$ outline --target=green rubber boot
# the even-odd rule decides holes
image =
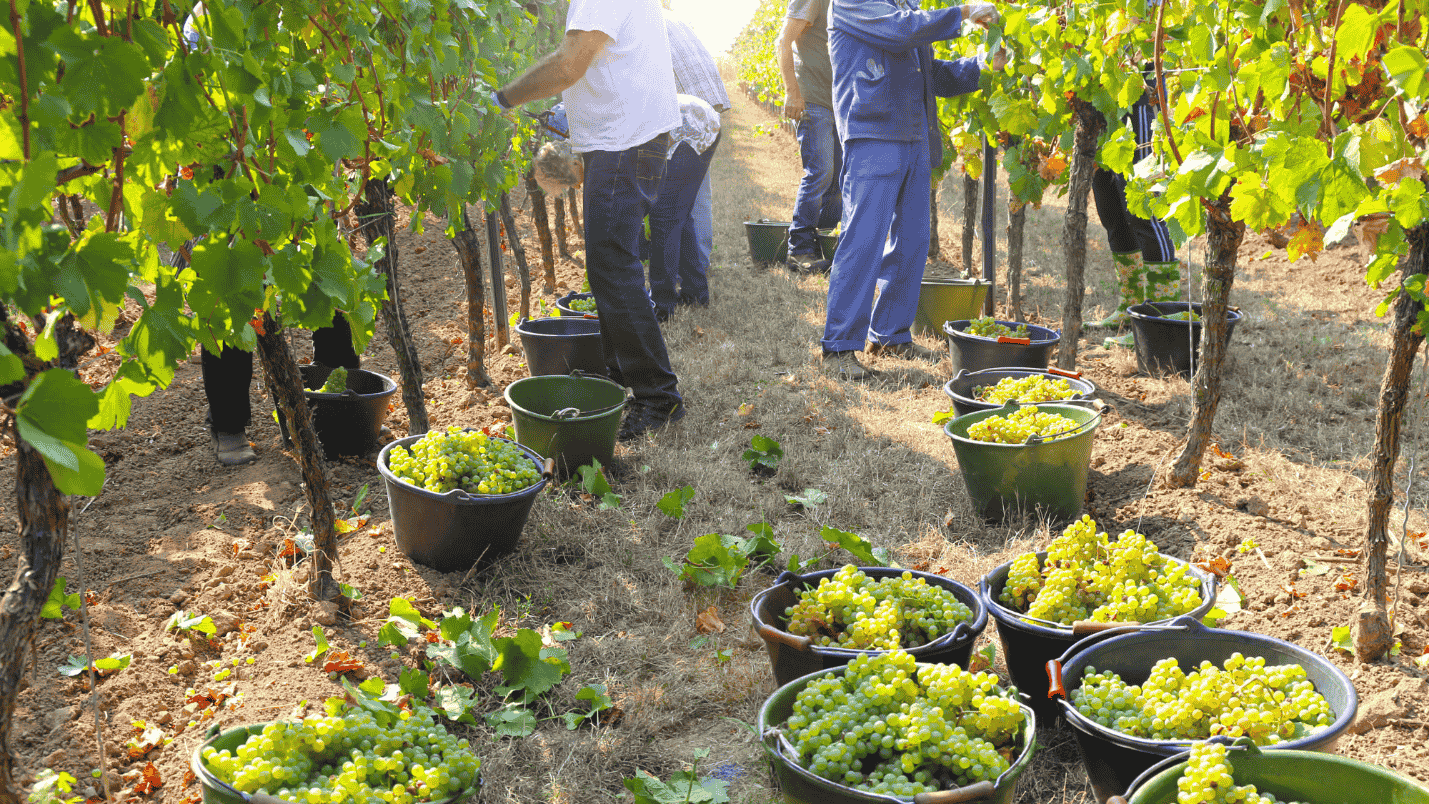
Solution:
[[[1147,301],[1181,301],[1181,265],[1179,261],[1156,263],[1145,263],[1145,280],[1147,291]]]
[[[1112,258],[1118,281],[1119,302],[1115,311],[1105,318],[1090,325],[1094,327],[1118,329],[1130,319],[1126,311],[1129,307],[1142,301],[1144,296],[1145,273],[1140,252],[1113,253]]]

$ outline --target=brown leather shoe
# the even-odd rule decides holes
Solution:
[[[850,350],[823,354],[823,363],[832,375],[840,379],[859,381],[867,380],[873,377],[875,373],[858,361],[855,351]]]
[[[892,344],[872,344],[869,350],[870,355],[890,355],[900,357],[904,359],[917,359],[935,363],[940,361],[945,354],[937,350],[931,349],[911,341],[906,343]]]
[[[258,457],[249,443],[245,432],[231,433],[213,432],[212,437],[216,456],[220,464],[224,466],[236,466],[255,462]]]

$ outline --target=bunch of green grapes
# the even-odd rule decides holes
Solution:
[[[955,665],[919,664],[905,651],[860,655],[841,673],[817,678],[798,693],[785,732],[801,766],[830,781],[867,792],[907,797],[997,779],[1025,747],[1026,716],[1010,691],[1000,686],[994,674],[968,672]]]
[[[1075,430],[1079,425],[1075,420],[1055,413],[1043,412],[1034,405],[1026,405],[1006,416],[992,415],[967,427],[967,438],[977,441],[1008,444],[1025,444],[1034,434],[1050,441],[1053,436]]]
[[[569,309],[580,312],[594,313],[597,312],[597,306],[594,297],[588,297],[584,298],[575,298],[567,302],[566,305]]]
[[[1021,377],[1004,377],[994,385],[975,388],[974,398],[983,402],[999,405],[1012,400],[1024,403],[1033,403],[1071,399],[1080,392],[1071,387],[1067,380],[1062,378],[1052,379],[1043,375],[1028,375]]]
[[[437,724],[430,709],[423,708],[403,712],[395,722],[381,726],[371,713],[354,707],[339,715],[311,716],[297,722],[271,722],[233,750],[204,747],[201,758],[213,774],[243,793],[272,795],[294,804],[410,804],[446,799],[474,787],[481,764],[468,745]]]
[[[1300,802],[1282,802],[1272,794],[1259,792],[1255,785],[1236,785],[1226,746],[1218,743],[1198,743],[1192,746],[1187,766],[1177,782],[1177,804],[1304,804]]]
[[[318,390],[319,393],[340,394],[347,390],[347,386],[348,372],[347,368],[341,366],[333,369],[326,379],[324,383]]]
[[[1080,686],[1071,693],[1071,702],[1082,715],[1104,726],[1137,737],[1154,740],[1201,740],[1212,736],[1249,737],[1258,745],[1275,745],[1318,733],[1333,724],[1334,714],[1325,698],[1316,690],[1302,666],[1293,664],[1267,666],[1263,657],[1247,657],[1235,652],[1219,667],[1206,660],[1187,674],[1173,658],[1159,660],[1142,685],[1128,685],[1112,671],[1099,672],[1089,666]]]
[[[845,565],[831,577],[822,579],[816,587],[796,592],[797,602],[786,610],[789,633],[812,637],[815,644],[862,650],[887,650],[918,647],[952,631],[958,624],[972,619],[972,611],[949,590],[931,585],[907,572],[900,577],[874,580],[853,565]]]
[[[517,444],[504,439],[492,438],[479,431],[466,431],[454,425],[444,432],[433,430],[408,447],[397,446],[390,451],[388,462],[392,473],[403,481],[435,493],[445,493],[457,488],[473,494],[509,494],[531,486],[540,479],[539,467]]]
[[[1125,530],[1117,540],[1113,541],[1085,514],[1048,545],[1045,563],[1034,553],[1024,553],[1013,560],[999,602],[1034,619],[1066,625],[1085,619],[1101,622],[1150,622],[1175,617],[1195,610],[1203,603],[1200,582],[1186,563],[1169,561],[1147,537],[1132,530]]]
[[[1019,325],[1013,329],[997,321],[990,315],[972,319],[963,332],[970,335],[993,339],[1000,337],[1012,337],[1025,338],[1029,337],[1029,331],[1025,323]]]
[[[1188,309],[1177,313],[1159,316],[1166,320],[1198,322],[1202,321],[1202,317],[1193,310]]]

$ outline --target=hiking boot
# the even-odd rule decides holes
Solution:
[[[632,401],[618,430],[617,439],[622,442],[634,440],[650,432],[661,429],[682,419],[686,412],[682,402],[667,412],[652,406]]]
[[[809,275],[828,271],[831,262],[827,260],[820,259],[817,254],[808,253],[806,254],[790,255],[786,265],[789,270],[799,275]]]
[[[859,362],[855,351],[824,352],[823,361],[827,369],[837,378],[855,381],[862,381],[872,377],[874,373]]]
[[[910,341],[897,344],[872,344],[869,350],[869,355],[887,355],[899,357],[903,359],[916,359],[936,363],[942,359],[943,353],[937,350],[931,349]]]
[[[1103,342],[1103,348],[1110,350],[1115,347],[1134,348],[1134,333],[1128,333],[1119,336],[1107,337]]]
[[[258,457],[249,443],[245,432],[234,433],[212,432],[212,438],[216,456],[220,464],[224,466],[236,466],[255,462]]]

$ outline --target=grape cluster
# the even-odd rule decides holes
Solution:
[[[1033,403],[1071,399],[1080,392],[1072,388],[1066,379],[1052,379],[1043,375],[1034,374],[1021,377],[1004,377],[994,385],[977,387],[974,391],[974,398],[983,402],[1000,405],[1008,401],[1017,401],[1021,403]]]
[[[787,737],[798,754],[799,764],[823,778],[855,789],[887,795],[908,796],[994,780],[1008,769],[1025,746],[1026,717],[1012,693],[998,685],[998,677],[989,673],[970,673],[955,665],[919,664],[905,651],[860,655],[841,673],[816,678],[799,692],[787,723]]]
[[[1197,740],[1219,735],[1234,737],[1249,736],[1257,745],[1274,745],[1308,736],[1329,727],[1335,718],[1325,698],[1317,692],[1302,666],[1293,664],[1267,666],[1263,657],[1245,657],[1235,652],[1219,667],[1206,660],[1187,674],[1173,658],[1158,660],[1144,684],[1130,686],[1112,671],[1099,672],[1089,666],[1080,686],[1071,693],[1071,702],[1084,716],[1108,728],[1151,740]]]
[[[1164,315],[1159,317],[1165,320],[1169,320],[1198,322],[1202,321],[1202,317],[1193,310],[1188,309],[1177,313]]]
[[[516,444],[505,439],[491,438],[479,431],[467,431],[453,425],[445,431],[430,431],[409,447],[395,446],[388,457],[389,468],[396,477],[417,487],[443,494],[459,487],[468,493],[497,495],[512,493],[531,486],[539,480],[540,474],[535,462]]]
[[[1272,794],[1259,792],[1255,785],[1236,785],[1233,776],[1233,767],[1229,761],[1227,747],[1218,743],[1198,743],[1191,748],[1188,765],[1177,782],[1178,793],[1176,804],[1304,804],[1300,802],[1282,802]]]
[[[1074,420],[1056,413],[1044,412],[1034,405],[1026,405],[1006,416],[993,415],[972,424],[967,428],[967,438],[976,441],[1007,444],[1025,444],[1034,435],[1050,440],[1056,435],[1074,430],[1080,425]]]
[[[900,577],[888,577],[874,580],[853,565],[846,565],[811,589],[796,592],[797,602],[786,610],[789,633],[810,636],[816,645],[865,650],[888,650],[918,647],[952,631],[958,624],[972,619],[972,611],[947,589],[933,586],[905,571]]]
[[[333,369],[326,379],[322,386],[318,390],[319,393],[340,394],[347,390],[348,369],[340,366]]]
[[[1029,337],[1029,331],[1025,323],[1017,325],[1016,330],[996,321],[991,315],[972,319],[963,332],[969,335],[986,338],[995,339],[999,337],[1012,337],[1025,338]]]
[[[243,793],[274,795],[292,804],[410,804],[446,799],[474,787],[481,763],[467,744],[436,723],[430,709],[422,708],[414,712],[403,711],[399,719],[384,727],[366,710],[350,709],[339,716],[310,716],[298,722],[271,722],[232,751],[205,747],[201,757],[211,772]]]
[[[1008,577],[998,599],[1003,604],[1032,618],[1067,625],[1086,618],[1100,622],[1153,622],[1191,612],[1201,605],[1200,581],[1184,563],[1169,561],[1147,537],[1128,529],[1114,542],[1085,514],[1048,545],[1045,563],[1034,553],[1021,554],[1010,564]]]
[[[593,313],[597,312],[596,300],[592,297],[575,298],[567,302],[566,305],[569,309],[580,312],[586,312]]]

